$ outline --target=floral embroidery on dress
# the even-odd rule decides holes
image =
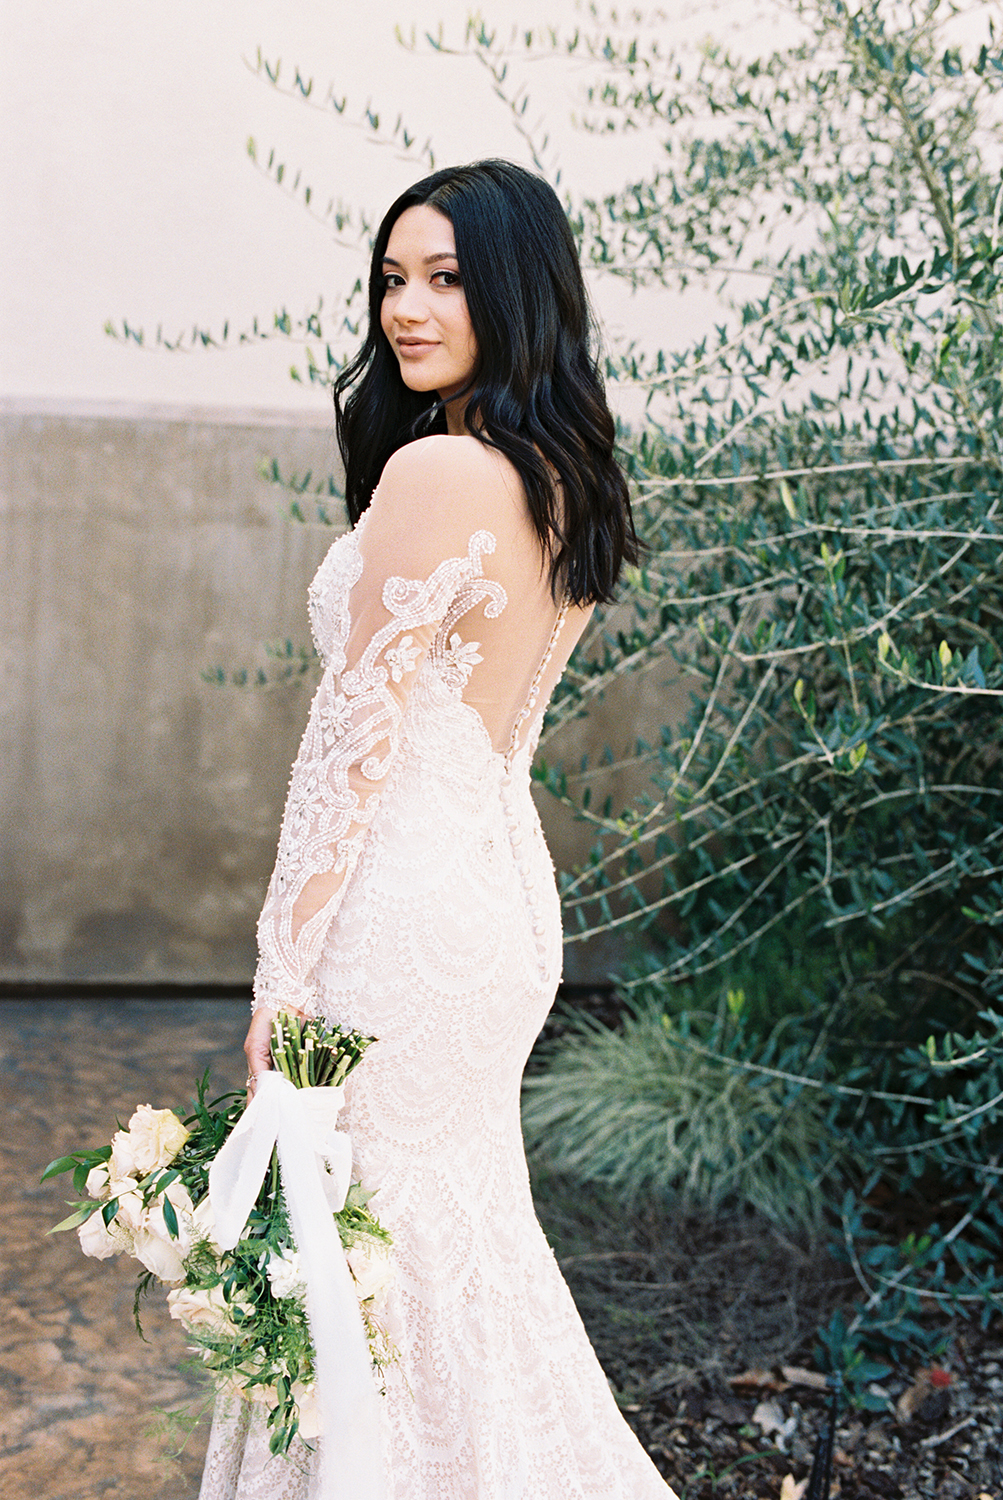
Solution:
[[[474,666],[483,660],[477,641],[465,641],[455,632],[450,635],[448,645],[438,653],[435,664],[439,675],[447,687],[456,692],[461,692],[466,686]]]
[[[324,718],[323,729],[325,744],[331,746],[347,732],[351,725],[353,710],[344,693],[339,693],[330,705]]]
[[[384,659],[390,668],[392,680],[397,684],[401,681],[404,674],[413,671],[418,658],[421,654],[421,647],[413,643],[414,639],[411,634],[403,636],[398,646],[387,649],[384,654]]]

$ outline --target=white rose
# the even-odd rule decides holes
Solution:
[[[118,1204],[116,1218],[125,1228],[134,1233],[145,1225],[146,1210],[141,1193],[136,1189],[134,1184],[132,1190],[117,1192]]]
[[[120,1198],[129,1193],[140,1194],[141,1190],[137,1178],[130,1176],[116,1176],[113,1169],[105,1196],[106,1199],[115,1198]]]
[[[138,1171],[135,1159],[134,1143],[128,1132],[117,1131],[112,1140],[112,1154],[108,1165],[112,1185],[128,1181],[135,1185],[135,1178]]]
[[[381,1297],[393,1282],[394,1276],[390,1247],[381,1242],[368,1238],[359,1241],[348,1250],[346,1258],[356,1284],[356,1293],[360,1302]]]
[[[103,1163],[95,1167],[88,1173],[85,1184],[86,1190],[89,1196],[100,1201],[109,1199],[109,1170],[107,1164]]]
[[[229,1335],[235,1330],[229,1315],[229,1309],[223,1295],[222,1288],[218,1286],[207,1290],[203,1289],[177,1288],[168,1293],[167,1301],[171,1317],[181,1321],[187,1328]]]
[[[191,1225],[193,1211],[190,1195],[182,1183],[176,1181],[145,1205],[140,1191],[127,1192],[119,1197],[118,1215],[127,1226],[133,1230],[144,1229],[180,1247],[182,1253],[187,1253],[192,1244]],[[168,1229],[163,1209],[163,1199],[168,1199],[174,1208],[178,1226],[177,1237]]]
[[[134,1232],[134,1253],[144,1266],[162,1281],[169,1283],[177,1283],[183,1280],[185,1273],[183,1257],[187,1247],[180,1241],[171,1236],[164,1221],[162,1208],[157,1203],[147,1211],[140,1226]]]
[[[85,1255],[100,1259],[108,1258],[129,1248],[127,1235],[121,1232],[117,1234],[107,1228],[104,1223],[102,1213],[98,1210],[79,1226],[77,1232],[81,1247]]]
[[[135,1169],[143,1174],[167,1166],[178,1153],[188,1137],[189,1132],[175,1113],[168,1109],[157,1110],[148,1105],[140,1105],[129,1121],[128,1138]]]
[[[289,1251],[286,1255],[270,1257],[266,1267],[266,1271],[273,1295],[279,1299],[301,1296],[305,1293],[305,1282],[299,1254],[295,1251]]]

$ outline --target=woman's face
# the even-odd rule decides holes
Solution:
[[[416,205],[404,211],[393,225],[383,263],[384,292],[381,310],[381,326],[397,357],[403,382],[414,392],[436,392],[446,402],[467,384],[477,365],[478,351],[460,278],[453,229],[449,219],[429,205]]]

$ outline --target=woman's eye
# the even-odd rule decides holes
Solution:
[[[433,286],[451,288],[461,286],[461,279],[458,272],[446,269],[441,269],[434,271],[430,279]],[[406,283],[406,278],[402,273],[394,272],[386,272],[383,276],[383,286],[385,291],[401,289]]]

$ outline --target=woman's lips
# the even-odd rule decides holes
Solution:
[[[416,357],[438,346],[434,341],[430,341],[410,339],[396,339],[399,354],[403,357]]]

